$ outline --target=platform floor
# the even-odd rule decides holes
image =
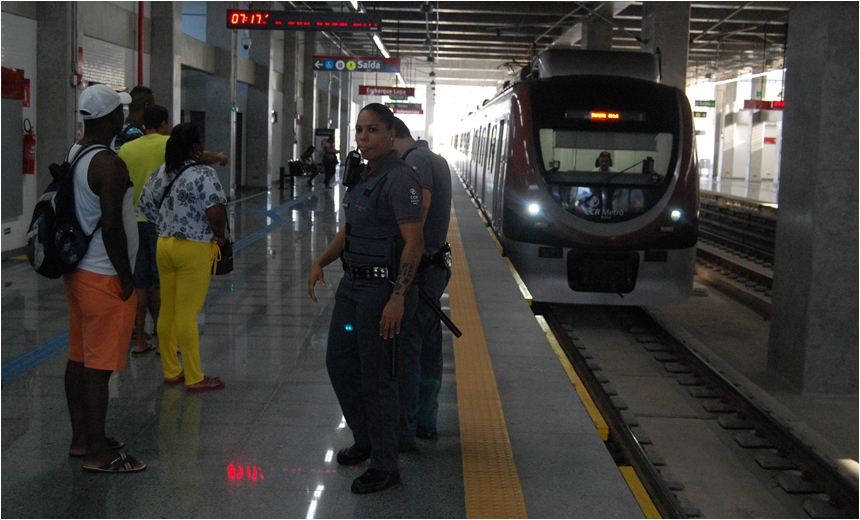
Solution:
[[[128,475],[83,473],[80,460],[67,457],[70,433],[63,386],[68,324],[62,282],[39,278],[24,261],[11,259],[2,262],[2,517],[72,517],[351,518],[384,517],[412,518],[529,516],[534,517],[643,517],[643,512],[603,444],[594,425],[461,185],[455,178],[454,216],[461,245],[460,282],[449,287],[450,311],[470,342],[480,335],[486,347],[468,345],[469,350],[491,362],[488,394],[473,394],[470,362],[460,358],[466,348],[445,333],[445,370],[439,418],[440,436],[437,442],[420,441],[419,452],[401,454],[402,485],[371,496],[350,494],[350,484],[364,469],[338,467],[333,454],[352,443],[324,368],[327,330],[340,271],[334,264],[326,270],[327,287],[317,289],[318,304],[306,295],[310,265],[338,231],[342,188],[310,190],[301,181],[291,190],[246,194],[228,208],[237,242],[234,273],[213,279],[200,319],[202,364],[206,375],[221,376],[227,385],[223,391],[195,394],[162,383],[160,359],[153,353],[130,357],[126,370],[113,375],[107,432],[148,465],[146,471]],[[500,511],[492,492],[508,493],[512,508]],[[479,416],[488,410],[500,420],[486,427]],[[480,466],[488,458],[498,458],[495,470]]]

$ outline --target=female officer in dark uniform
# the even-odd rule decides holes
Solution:
[[[336,301],[330,326],[326,362],[331,381],[346,420],[354,435],[354,444],[337,453],[338,463],[349,466],[358,464],[370,458],[369,470],[354,481],[351,490],[356,493],[371,493],[385,489],[399,482],[398,461],[398,443],[400,431],[398,381],[391,358],[396,353],[396,335],[417,306],[417,291],[409,289],[424,250],[421,187],[417,174],[393,151],[394,117],[390,110],[381,104],[373,103],[361,109],[355,126],[357,148],[367,163],[357,183],[347,189],[343,203],[347,223],[313,265],[309,280],[309,295],[316,301],[314,288],[317,281],[325,285],[323,268],[340,257],[345,272],[336,294]]]

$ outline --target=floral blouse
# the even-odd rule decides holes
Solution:
[[[175,237],[198,242],[209,242],[215,239],[206,215],[207,209],[218,204],[227,204],[227,199],[219,179],[213,168],[198,164],[184,170],[174,184],[162,205],[161,200],[165,190],[175,176],[175,172],[167,172],[165,165],[160,166],[150,177],[144,186],[137,207],[137,213],[151,222],[156,222],[159,237]]]

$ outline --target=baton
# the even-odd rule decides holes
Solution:
[[[392,378],[397,378],[397,335],[395,334],[390,340],[391,345],[390,354],[390,372]]]
[[[427,294],[423,287],[419,285],[418,288],[420,297],[440,319],[453,334],[458,338],[462,336],[462,333],[448,316],[444,312],[428,293]]]

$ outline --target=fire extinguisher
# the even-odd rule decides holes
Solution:
[[[23,146],[23,174],[35,174],[36,142],[36,137],[33,131],[32,125],[28,119],[24,119],[24,132],[25,130]]]

